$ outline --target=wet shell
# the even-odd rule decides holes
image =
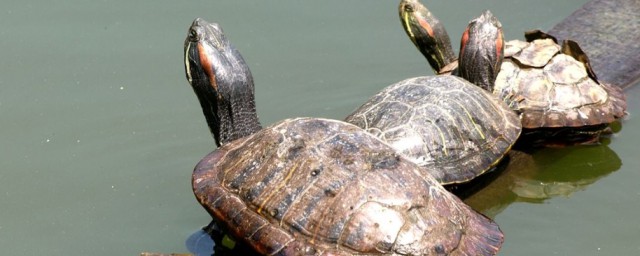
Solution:
[[[193,188],[198,200],[230,234],[245,241],[262,254],[280,255],[494,255],[502,243],[502,233],[492,221],[475,212],[441,187],[434,179],[385,143],[355,126],[343,122],[320,119],[300,118],[282,121],[247,137],[228,143],[204,158],[197,166],[193,175]]]
[[[493,95],[461,78],[453,76],[431,76],[407,79],[388,87],[371,98],[345,120],[355,124],[390,144],[398,151],[419,165],[429,167],[432,175],[443,184],[465,182],[485,172],[497,163],[511,147],[519,136],[521,129],[520,121],[515,113]]]
[[[513,109],[521,115],[523,129],[573,127],[593,126],[611,123],[625,114],[626,104],[625,98],[620,88],[597,81],[590,71],[589,63],[585,55],[579,60],[568,54],[550,38],[533,40],[531,43],[515,40],[506,43],[505,58],[494,88],[494,94],[501,98]]]

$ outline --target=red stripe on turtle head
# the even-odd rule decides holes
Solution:
[[[207,50],[205,46],[201,43],[200,42],[197,46],[199,61],[200,59],[201,66],[206,74],[208,79],[209,79],[210,85],[216,92],[218,92],[218,88],[215,73],[214,67],[212,64],[211,60],[209,59],[210,55],[207,55]]]

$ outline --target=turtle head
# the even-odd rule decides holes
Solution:
[[[212,99],[224,100],[223,94],[225,88],[220,88],[220,85],[229,84],[233,78],[230,74],[233,74],[232,67],[228,62],[228,55],[229,43],[219,25],[215,23],[209,23],[203,19],[197,18],[193,22],[189,29],[184,45],[185,71],[187,79],[197,94],[202,94],[213,95]]]
[[[255,110],[253,79],[248,67],[240,54],[228,41],[221,27],[215,23],[210,23],[197,17],[193,22],[189,29],[184,45],[184,61],[186,77],[193,89],[199,100],[208,124],[218,146],[227,142],[247,135],[260,129]]]
[[[504,52],[504,42],[502,26],[498,20],[490,11],[486,10],[478,17],[470,21],[470,22],[462,36],[460,50],[458,75],[475,84],[491,92],[492,92],[496,77],[499,72],[502,63]]]
[[[455,61],[456,58],[452,50],[449,36],[441,22],[423,5],[417,0],[401,0],[399,6],[399,14],[403,28],[412,42],[425,57],[433,69],[438,73],[447,65]]]

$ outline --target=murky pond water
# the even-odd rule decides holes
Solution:
[[[397,1],[331,1],[310,2],[166,1],[6,1],[0,4],[0,38],[0,119],[3,127],[0,133],[0,252],[4,255],[135,255],[143,251],[186,252],[185,239],[211,219],[194,199],[190,186],[191,169],[200,158],[215,148],[196,99],[184,76],[182,49],[188,26],[196,16],[220,23],[250,65],[256,82],[257,102],[262,123],[268,124],[287,117],[312,116],[341,119],[381,88],[408,77],[430,74],[426,62],[405,36],[397,16]],[[527,160],[535,166],[502,174],[491,187],[467,199],[469,204],[495,219],[507,236],[501,255],[640,255],[640,190],[638,186],[640,163],[637,147],[640,143],[640,124],[634,114],[640,111],[640,90],[637,86],[627,91],[630,114],[619,132],[600,146],[543,150]],[[521,38],[522,31],[533,28],[548,29],[587,1],[484,1],[456,0],[425,3],[441,18],[455,41],[470,18],[489,8],[502,20],[507,38]]]

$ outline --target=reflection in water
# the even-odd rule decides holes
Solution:
[[[541,203],[550,198],[560,196],[568,197],[574,192],[582,190],[599,179],[620,168],[622,163],[619,157],[606,144],[594,146],[579,146],[560,148],[544,148],[534,152],[512,151],[499,169],[476,182],[453,190],[459,195],[464,198],[464,202],[480,212],[492,218],[496,216],[512,203],[518,202]]]
[[[186,246],[190,253],[192,253],[195,255],[213,255],[213,250],[215,243],[209,235],[203,230],[198,230],[198,231],[189,236],[185,243]]]

